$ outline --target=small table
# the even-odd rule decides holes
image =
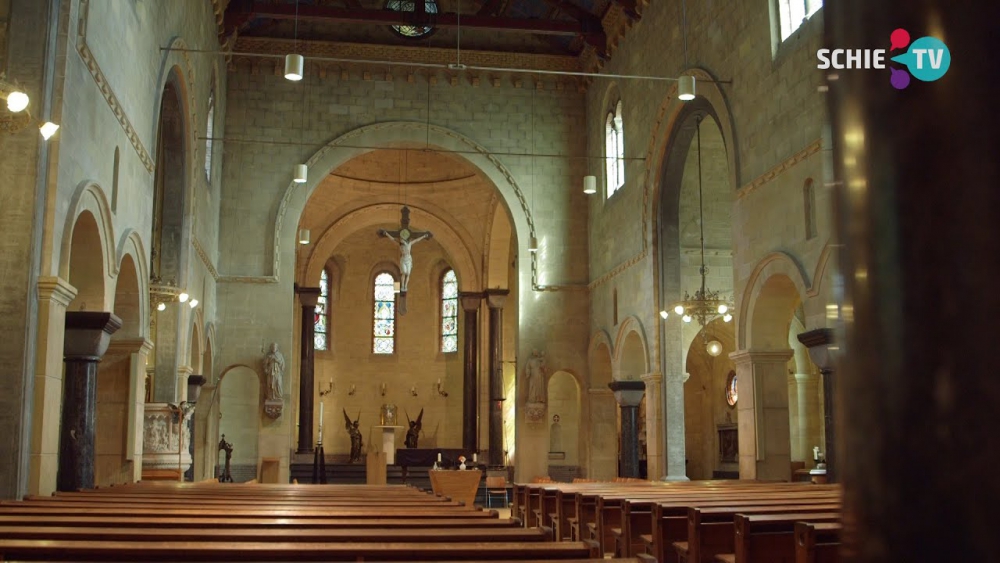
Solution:
[[[391,465],[395,464],[395,454],[396,450],[395,443],[395,431],[404,427],[400,426],[387,426],[379,425],[373,428],[382,430],[382,450],[386,455],[386,464]]]
[[[456,501],[462,501],[468,509],[474,508],[474,502],[483,474],[482,470],[432,470],[428,472],[432,485],[433,491],[436,495],[448,497]]]

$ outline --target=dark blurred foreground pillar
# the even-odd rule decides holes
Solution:
[[[995,355],[1000,312],[1000,150],[997,123],[1000,71],[996,35],[990,35],[1000,17],[1000,2],[977,1],[957,3],[923,0],[830,0],[824,9],[827,48],[886,48],[892,30],[905,28],[913,40],[932,34],[947,43],[952,56],[950,71],[940,80],[927,83],[914,79],[905,91],[890,87],[888,70],[841,70],[829,93],[833,128],[836,217],[840,240],[843,335],[837,372],[838,465],[845,488],[845,562],[997,561],[995,510],[1000,504],[1000,452],[996,431],[1000,402],[1000,376]]]

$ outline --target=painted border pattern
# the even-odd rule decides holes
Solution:
[[[781,162],[766,172],[738,190],[736,194],[737,199],[742,199],[758,188],[769,182],[784,172],[790,169],[810,156],[820,151],[822,147],[822,139],[817,139],[804,148],[785,160]]]

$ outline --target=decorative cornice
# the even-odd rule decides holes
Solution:
[[[92,75],[99,90],[106,100],[112,112],[116,117],[143,164],[149,173],[153,173],[155,164],[131,123],[87,43],[87,31],[90,0],[80,0],[79,7],[80,12],[77,35],[77,50],[85,65]]]
[[[276,276],[221,276],[217,279],[219,283],[229,283],[252,284],[267,284],[278,283],[278,280]]]
[[[252,53],[264,55],[284,55],[294,50],[307,58],[307,63],[327,71],[331,68],[337,68],[346,63],[330,62],[319,60],[309,61],[309,57],[320,57],[357,60],[357,65],[370,61],[384,61],[402,63],[447,64],[455,62],[455,51],[450,48],[439,48],[326,41],[297,41],[274,38],[241,37],[236,40],[233,50],[237,53]],[[462,49],[462,61],[465,65],[499,68],[511,71],[525,71],[536,70],[577,72],[581,70],[579,58],[574,56],[473,50]],[[234,61],[246,58],[234,54]],[[383,68],[391,65],[378,65]]]
[[[192,244],[197,254],[214,280],[218,281],[220,277],[218,271],[212,263],[207,253],[204,249],[197,237],[192,237]]]
[[[637,254],[628,259],[600,277],[592,281],[588,285],[588,289],[592,290],[607,282],[633,266],[639,263],[646,258],[648,251],[644,243],[644,248]],[[643,238],[645,241],[645,233],[643,233]]]
[[[822,147],[822,139],[817,139],[801,150],[789,158],[775,166],[740,189],[736,195],[737,199],[742,199],[758,188],[769,182],[784,172],[790,169],[810,156],[820,151]]]

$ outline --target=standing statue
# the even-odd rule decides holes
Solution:
[[[278,343],[271,343],[270,350],[265,356],[263,361],[264,371],[267,376],[268,380],[267,400],[278,401],[282,401],[283,374],[285,363],[283,356],[278,349]]]
[[[360,460],[361,458],[363,443],[362,435],[359,429],[360,411],[359,414],[358,419],[352,422],[345,409],[343,412],[345,419],[345,427],[351,439],[351,450],[349,463],[353,463]]]
[[[393,231],[378,229],[378,236],[389,238],[398,244],[400,249],[400,294],[407,293],[408,282],[412,269],[413,262],[411,252],[412,245],[422,240],[433,238],[432,232],[426,231],[411,231],[409,227],[409,208],[405,206],[401,209],[401,216],[400,229]]]
[[[219,482],[227,482],[232,483],[233,479],[231,473],[231,460],[233,452],[233,445],[225,440],[225,436],[223,433],[219,445],[219,449],[225,451],[225,464],[224,469],[219,478]]]
[[[406,434],[404,445],[408,448],[418,448],[419,433],[420,433],[422,426],[422,416],[424,411],[423,408],[415,421],[409,419],[408,412],[407,417],[409,425],[409,428]]]
[[[546,374],[544,353],[534,350],[525,367],[528,389],[527,402],[543,404],[546,402]]]

